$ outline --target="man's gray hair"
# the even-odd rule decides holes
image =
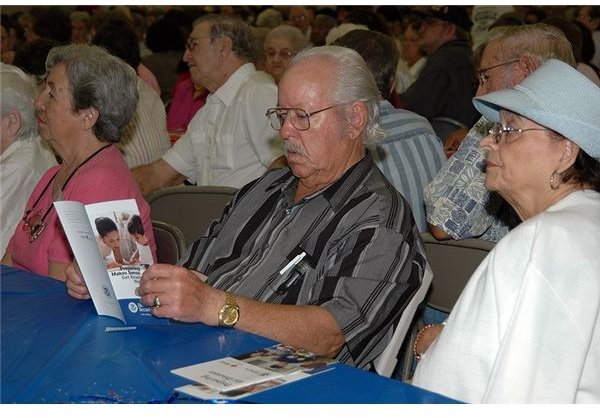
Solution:
[[[138,99],[137,84],[137,75],[134,69],[119,58],[109,54],[106,50],[97,46],[78,44],[72,44],[64,46],[56,47],[49,52],[46,62],[46,70],[50,71],[55,65],[65,64],[70,91],[72,95],[73,108],[75,112],[92,107],[97,110],[99,114],[98,120],[93,129],[94,133],[98,139],[110,142],[119,142],[123,129],[127,126],[136,109]]]
[[[209,33],[211,42],[220,37],[227,37],[231,39],[232,43],[232,49],[236,56],[241,59],[248,62],[255,62],[256,54],[253,42],[253,37],[251,29],[249,25],[239,18],[233,16],[214,14],[209,14],[199,18],[195,22],[195,26],[203,22],[208,22],[210,26]]]
[[[571,44],[561,30],[556,27],[542,23],[535,24],[508,26],[500,26],[492,28],[488,33],[486,41],[487,45],[498,42],[502,44],[501,53],[503,56],[498,58],[506,61],[519,58],[523,56],[528,56],[534,58],[539,65],[552,58],[565,62],[572,66],[576,65]]]
[[[379,109],[378,105],[380,98],[378,87],[370,70],[361,56],[355,51],[348,48],[336,46],[324,46],[307,49],[302,51],[292,59],[289,68],[305,60],[318,58],[335,63],[334,80],[330,95],[333,104],[348,103],[358,101],[365,103],[368,111],[368,119],[365,129],[364,144],[376,143],[385,138],[386,133],[379,124]]]
[[[21,119],[21,125],[16,137],[17,140],[28,138],[32,134],[37,132],[37,127],[34,104],[37,94],[35,82],[24,73],[12,65],[2,64],[0,76],[1,80],[0,101],[0,111],[3,118],[11,112],[16,111],[20,113]]]

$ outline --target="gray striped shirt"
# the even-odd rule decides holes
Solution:
[[[206,234],[191,246],[187,255],[181,262],[185,267],[198,270],[208,276],[208,283],[217,288],[229,290],[256,300],[273,303],[307,305],[318,305],[328,310],[336,319],[347,341],[337,357],[339,361],[362,368],[368,368],[389,342],[403,310],[420,286],[426,263],[423,245],[408,204],[375,166],[368,155],[332,184],[294,205],[293,200],[298,181],[287,168],[273,170],[241,189],[224,212],[223,217],[211,225]],[[296,256],[303,252],[307,254],[298,265],[282,275],[280,271]]]

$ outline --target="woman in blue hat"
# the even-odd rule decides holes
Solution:
[[[475,107],[493,124],[480,144],[487,152],[486,187],[500,194],[518,213],[523,222],[500,241],[474,273],[461,295],[441,332],[433,327],[426,331],[440,333],[427,350],[428,336],[424,334],[417,338],[414,351],[421,360],[415,373],[414,384],[466,402],[514,403],[600,403],[600,88],[568,64],[551,59],[515,88],[495,92],[474,99]]]

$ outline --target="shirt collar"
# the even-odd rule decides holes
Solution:
[[[373,168],[373,162],[369,152],[367,149],[365,155],[361,160],[351,167],[337,180],[323,189],[303,199],[303,201],[310,200],[318,196],[322,196],[333,208],[335,212],[342,207],[346,202],[351,194],[355,192],[359,185]],[[298,179],[292,175],[291,171],[288,167],[286,174],[272,182],[268,189],[280,188],[281,192],[292,200],[297,186]]]
[[[227,106],[229,106],[236,96],[238,91],[249,76],[256,72],[256,69],[253,63],[246,63],[241,66],[226,80],[224,84],[215,91],[212,96],[218,98]]]

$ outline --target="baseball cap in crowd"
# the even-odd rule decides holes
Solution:
[[[473,24],[466,9],[462,6],[432,6],[427,9],[426,18],[433,18],[443,20],[454,24],[468,32],[469,32]]]
[[[596,84],[570,65],[555,59],[550,59],[519,84],[510,89],[493,92],[473,99],[473,103],[477,110],[488,120],[494,122],[499,122],[499,112],[504,109],[520,115],[560,134],[574,142],[591,157],[600,160],[600,89]]]

